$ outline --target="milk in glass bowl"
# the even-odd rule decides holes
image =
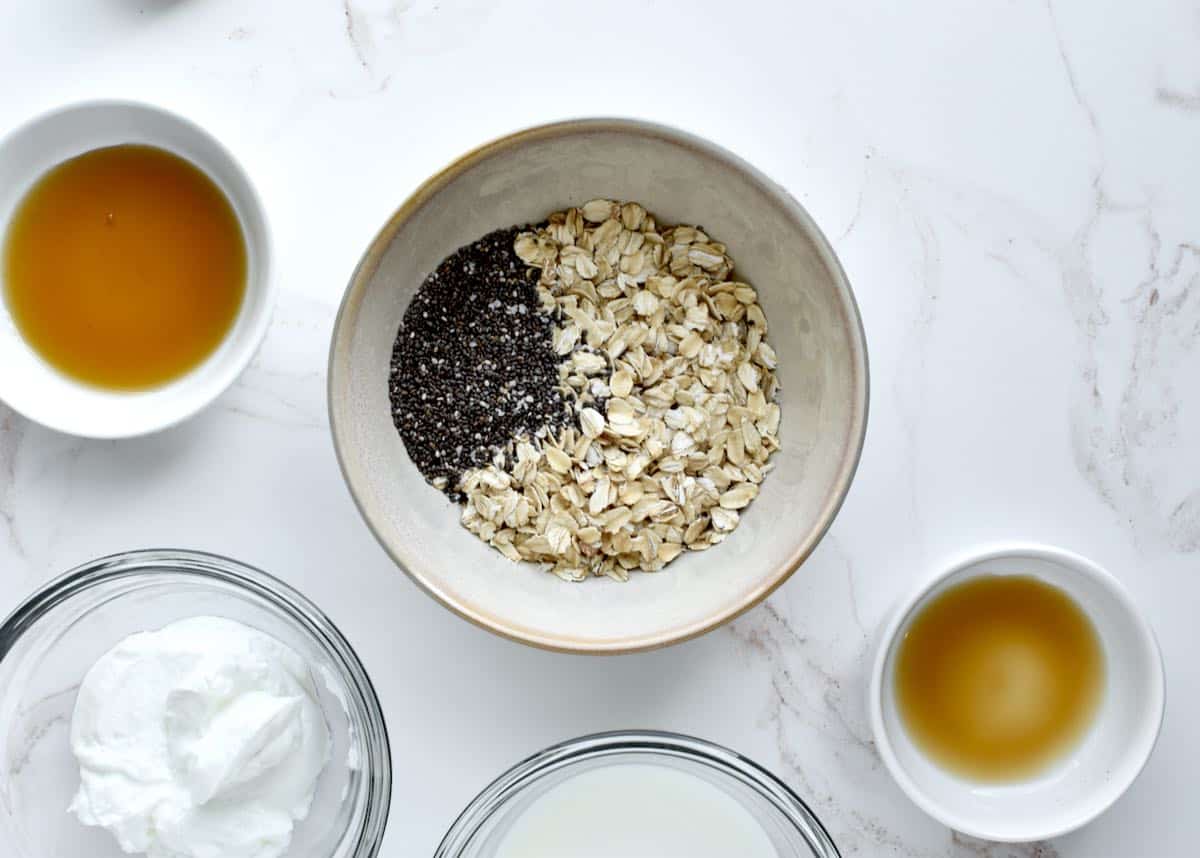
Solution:
[[[698,739],[660,732],[618,732],[590,736],[553,746],[510,769],[481,793],[452,825],[434,858],[609,858],[613,855],[635,855],[646,858],[791,858],[795,856],[834,858],[840,854],[818,819],[799,797],[770,773],[734,752]]]

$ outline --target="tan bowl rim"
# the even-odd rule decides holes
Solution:
[[[508,639],[550,651],[581,654],[623,654],[648,651],[696,638],[738,617],[770,596],[811,554],[830,527],[844,501],[862,455],[866,429],[869,398],[869,376],[865,334],[857,303],[844,271],[826,236],[799,202],[782,187],[736,155],[699,136],[665,125],[631,118],[601,117],[572,119],[534,126],[494,139],[462,155],[418,186],[380,229],[352,273],[333,325],[327,377],[327,406],[336,457],[348,490],[365,523],[392,560],[425,592],[454,613],[476,625]],[[821,508],[816,525],[798,543],[791,554],[742,599],[701,620],[654,633],[609,640],[572,639],[550,635],[505,620],[448,593],[413,568],[401,549],[383,538],[375,516],[359,496],[345,452],[346,439],[335,415],[334,396],[350,352],[351,332],[345,321],[361,304],[368,283],[398,230],[412,215],[431,201],[447,184],[473,166],[514,148],[548,139],[596,132],[621,133],[658,139],[692,149],[734,168],[764,192],[783,214],[800,222],[834,277],[849,322],[856,400],[853,405],[849,452],[835,477],[834,488]]]

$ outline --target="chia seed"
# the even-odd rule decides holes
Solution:
[[[388,382],[393,421],[413,462],[429,482],[439,485],[454,502],[465,500],[458,487],[463,470],[489,465],[497,454],[507,455],[512,441],[521,436],[546,437],[576,423],[573,411],[559,389],[559,358],[552,346],[553,317],[542,309],[536,290],[538,271],[527,268],[514,251],[514,241],[522,226],[495,231],[449,255],[421,284],[406,310],[393,349]]]

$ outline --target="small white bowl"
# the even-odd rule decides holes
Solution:
[[[1082,826],[1103,812],[1129,787],[1145,765],[1156,743],[1164,712],[1164,674],[1161,654],[1152,630],[1121,585],[1105,570],[1077,554],[1046,546],[1019,544],[988,548],[961,558],[906,600],[884,628],[871,675],[868,704],[869,717],[881,758],[899,785],[917,805],[947,826],[969,835],[994,841],[1023,842],[1055,837]],[[1106,690],[1090,729],[1074,750],[1036,777],[1014,783],[990,784],[966,780],[937,765],[917,747],[905,729],[895,703],[894,652],[920,608],[949,587],[983,575],[1029,575],[1060,588],[1076,601],[1095,626],[1106,660]]]
[[[36,117],[0,139],[0,236],[5,234],[13,213],[33,184],[53,166],[93,149],[129,143],[152,145],[178,154],[206,173],[228,197],[239,219],[247,247],[247,285],[240,313],[222,343],[202,364],[172,382],[146,390],[126,392],[93,387],[69,378],[44,361],[21,336],[3,299],[0,304],[0,399],[28,418],[53,429],[75,435],[98,438],[130,437],[163,429],[194,414],[222,393],[248,364],[266,332],[274,293],[270,270],[270,239],[262,205],[248,176],[232,156],[215,138],[188,120],[154,106],[124,101],[91,101],[65,107]]]

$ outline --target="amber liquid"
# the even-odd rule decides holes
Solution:
[[[1019,780],[1038,774],[1076,746],[1088,729],[1106,683],[1103,651],[1092,623],[1075,602],[1059,589],[1029,576],[985,576],[950,588],[928,603],[913,620],[898,649],[895,665],[896,698],[902,721],[917,746],[950,771],[972,779],[991,782]]]
[[[141,389],[169,382],[197,366],[217,348],[238,316],[247,280],[247,248],[238,219],[226,196],[202,171],[178,156],[150,146],[124,145],[94,150],[60,164],[43,176],[19,204],[7,233],[3,256],[4,296],[19,331],[32,348],[59,371],[82,382],[111,389]]]

